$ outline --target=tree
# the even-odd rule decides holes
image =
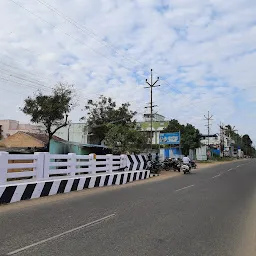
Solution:
[[[252,153],[253,150],[252,149],[252,143],[253,143],[249,135],[248,134],[244,134],[246,135],[243,135],[242,140],[242,148],[246,155],[252,155],[253,151]]]
[[[125,125],[117,124],[119,125],[111,124],[107,133],[105,139],[106,145],[110,147],[113,151],[115,153],[120,153],[118,154],[130,152],[131,153],[138,153],[143,149],[146,147],[147,139],[146,135],[144,133],[137,130],[135,128],[133,125]]]
[[[109,124],[122,125],[135,124],[135,121],[131,121],[136,114],[136,112],[129,110],[130,104],[128,103],[124,103],[118,107],[114,101],[110,97],[108,98],[102,95],[101,95],[97,101],[89,100],[88,101],[85,107],[85,110],[88,114],[80,119],[87,121],[88,126],[91,134],[95,135],[98,139],[100,143],[105,139],[106,135],[111,127]]]
[[[183,153],[184,154],[189,154],[189,149],[194,149],[200,147],[200,133],[198,129],[197,129],[192,125],[188,123],[185,125],[180,124],[176,119],[171,119],[173,120],[170,120],[168,125],[163,131],[163,133],[174,132],[180,131],[181,135],[181,145]]]
[[[45,95],[40,91],[36,92],[33,97],[27,97],[25,100],[25,104],[21,111],[27,115],[31,116],[31,122],[39,124],[40,122],[45,126],[45,130],[48,135],[48,141],[46,147],[49,152],[50,139],[51,140],[53,136],[60,128],[65,127],[68,123],[68,116],[73,106],[72,102],[73,96],[73,91],[72,86],[65,84],[60,83],[54,87],[51,95]]]

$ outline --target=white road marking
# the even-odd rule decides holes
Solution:
[[[222,174],[219,174],[213,177],[211,178],[216,178],[220,176]]]
[[[48,238],[35,243],[29,245],[16,250],[8,253],[7,255],[13,255],[21,252],[31,248],[39,245],[45,243],[63,236],[69,234],[69,233],[77,231],[81,229],[95,225],[107,220],[111,218],[115,217],[115,214],[111,214],[109,215],[104,217],[88,223],[75,228],[64,232],[54,236]]]
[[[182,188],[175,191],[176,192],[189,188],[194,186],[196,185],[189,185],[191,186],[187,186]]]
[[[239,165],[235,168],[238,168],[242,165]]]
[[[227,170],[228,173],[230,171],[233,170],[232,167],[231,169]]]

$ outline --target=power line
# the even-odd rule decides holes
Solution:
[[[42,4],[52,11],[53,12],[57,14],[58,16],[63,18],[78,29],[83,32],[84,32],[83,28],[80,27],[78,23],[71,18],[66,15],[58,10],[58,9],[54,7],[48,3],[44,1],[40,0],[35,0],[38,2]],[[134,58],[128,58],[124,55],[120,54],[115,48],[114,46],[110,44],[110,48],[106,43],[104,43],[96,38],[97,36],[95,32],[92,32],[92,30],[86,29],[88,31],[92,34],[94,35],[94,39],[96,40],[105,46],[109,48],[119,55],[120,55],[124,58],[128,60],[133,60],[139,64],[141,65],[145,65],[144,64]],[[163,78],[163,79],[168,86],[172,86],[167,82],[168,81]],[[175,88],[173,88],[177,93],[181,93],[180,91]]]
[[[121,66],[130,72],[132,72],[133,74],[134,71],[115,61],[110,59],[99,51],[94,49],[87,45],[82,41],[74,37],[70,34],[66,32],[65,31],[60,29],[56,26],[52,24],[51,23],[40,16],[36,14],[22,5],[17,2],[13,0],[9,0],[11,1],[15,4],[22,8],[28,12],[32,15],[44,22],[51,26],[52,27],[60,31],[66,35],[67,36],[80,43],[84,45],[88,48],[96,53],[97,53],[101,56],[111,61],[114,61],[117,65]],[[72,19],[69,18],[71,23],[72,23]],[[61,14],[59,15],[63,15],[65,14]],[[50,6],[49,3],[48,6]],[[56,7],[55,9],[57,10]],[[142,62],[141,64],[143,65]],[[169,83],[168,85],[170,86]],[[43,2],[42,0],[41,2]],[[54,8],[53,6],[52,8]],[[74,21],[73,22],[74,24]]]
[[[38,78],[41,78],[43,82],[43,80],[44,80],[48,82],[50,82],[46,80],[50,80],[53,78],[51,77],[43,77],[42,74],[37,73],[37,71],[35,74],[35,71],[31,72],[31,71],[20,69],[22,68],[15,67],[11,65],[1,61],[0,63],[1,63],[6,66],[8,66],[15,69],[18,69],[24,72],[28,73],[32,75],[35,75],[36,74]],[[24,64],[22,61],[18,61],[17,58],[13,58],[7,55],[3,54],[0,53],[0,55],[2,55],[10,59],[14,60],[14,61],[19,63]],[[20,48],[27,49],[23,47],[22,47]]]
[[[40,0],[35,0],[40,3],[50,10],[55,13],[60,17],[61,17],[74,26],[84,34],[89,33],[90,33],[92,38],[97,41],[104,46],[110,49],[117,54],[121,56],[125,59],[129,61],[131,60],[138,63],[138,64],[143,65],[141,62],[133,58],[127,57],[116,50],[115,46],[110,43],[108,43],[104,41],[102,41],[98,35],[90,29],[89,29],[85,26],[81,27],[76,21],[65,14],[58,9],[49,4],[48,2]]]
[[[97,34],[90,29],[86,28],[85,26],[81,27],[76,21],[54,7],[47,2],[42,0],[35,0],[40,3],[50,10],[55,13],[60,17],[61,17],[74,26],[85,34],[86,33],[85,30],[91,34],[94,39],[106,47],[110,48],[110,49],[116,53],[129,61],[131,60],[141,65],[145,65],[144,64],[133,57],[132,58],[128,57],[128,58],[124,55],[122,54],[118,51],[116,49],[111,43],[107,43],[101,40]],[[163,79],[168,86],[172,86],[167,82],[167,80],[163,78]],[[175,88],[173,88],[176,92],[177,93],[181,93],[180,91]]]
[[[21,74],[14,72],[11,70],[0,68],[3,72],[7,73],[8,76],[12,77],[25,81],[29,82],[33,84],[34,84],[34,86],[38,85],[37,88],[38,86],[48,89],[52,89],[52,88],[45,85],[39,81],[33,78],[27,77],[23,75],[25,74]]]
[[[57,30],[58,30],[75,41],[80,43],[82,44],[91,50],[103,57],[111,61],[113,61],[119,66],[121,66],[130,72],[131,72],[131,70],[123,65],[113,60],[112,60],[105,55],[103,54],[99,51],[91,47],[86,44],[81,40],[77,38],[66,32],[66,31],[59,28],[40,16],[40,15],[35,14],[34,12],[28,9],[24,6],[17,2],[13,0],[9,0],[21,8],[28,12],[32,15],[49,25]]]
[[[0,79],[6,82],[11,83],[17,84],[23,86],[30,88],[32,88],[35,89],[29,85],[27,85],[23,83],[22,83],[12,80],[9,79],[4,77],[0,77]],[[16,94],[17,93],[21,95],[25,95],[24,94],[16,91],[14,92],[15,91],[6,90],[6,88],[2,88],[2,90],[5,90]]]

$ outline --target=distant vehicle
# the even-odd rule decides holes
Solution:
[[[197,165],[195,161],[194,160],[190,160],[192,161],[189,163],[191,163],[191,167],[195,169],[197,168]]]
[[[186,164],[182,163],[181,167],[181,171],[182,170],[184,174],[189,173],[190,173],[191,169],[191,166],[188,164]]]

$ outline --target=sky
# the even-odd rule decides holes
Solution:
[[[240,134],[248,133],[256,143],[256,72],[255,68],[256,58],[256,0],[234,0],[230,1],[214,0],[53,0],[0,0],[0,27],[0,119],[13,119],[28,123],[29,117],[24,115],[20,110],[26,97],[31,96],[39,89],[46,93],[51,93],[51,87],[60,82],[74,84],[77,94],[77,106],[69,117],[76,123],[85,114],[82,110],[88,99],[97,99],[101,94],[112,97],[118,104],[130,101],[132,109],[138,112],[137,120],[140,120],[150,99],[149,89],[145,89],[145,79],[150,77],[150,71],[152,67],[154,79],[158,77],[160,86],[153,89],[153,99],[156,112],[165,116],[167,120],[175,118],[182,123],[190,123],[200,129],[201,133],[207,133],[205,116],[209,110],[213,117],[211,124],[211,133],[216,133],[220,122],[234,126]]]

